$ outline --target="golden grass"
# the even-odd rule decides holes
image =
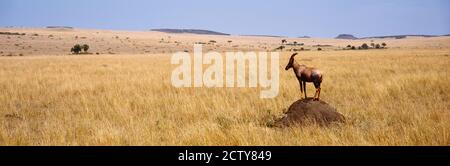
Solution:
[[[279,118],[290,104],[301,97],[297,81],[292,72],[282,71],[290,53],[283,53],[280,62],[280,95],[273,99],[259,99],[259,89],[243,88],[186,88],[178,89],[171,86],[170,77],[174,65],[169,65],[170,55],[130,55],[74,56],[0,57],[0,145],[450,145],[450,64],[449,49],[393,49],[389,50],[301,52],[297,58],[299,62],[318,67],[325,72],[321,98],[335,107],[348,118],[348,123],[328,128],[322,128],[317,126],[295,127],[284,129],[266,127]],[[308,93],[311,97],[314,92],[312,84],[308,84]],[[312,61],[300,61],[308,58]]]

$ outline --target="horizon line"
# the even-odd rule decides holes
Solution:
[[[340,35],[351,35],[355,37],[357,39],[364,39],[381,37],[385,37],[408,36],[418,36],[433,37],[437,37],[450,36],[450,33],[438,34],[426,33],[428,34],[389,34],[377,35],[371,36],[357,37],[352,33],[342,33],[338,34],[334,37],[322,37],[307,35],[290,36],[271,34],[236,34],[207,29],[195,28],[159,28],[137,29],[133,29],[111,28],[101,28],[83,27],[79,27],[60,25],[37,26],[15,26],[7,25],[9,26],[4,26],[0,27],[1,28],[22,28],[27,29],[25,28],[47,29],[51,29],[48,27],[53,27],[70,28],[74,29],[95,30],[106,30],[121,31],[125,31],[144,32],[151,31],[158,32],[154,30],[156,30],[160,29],[183,30],[203,30],[221,33],[227,34],[230,36],[256,36],[265,37],[288,38],[302,38],[306,37],[313,38],[330,38],[335,39]],[[163,33],[172,34],[177,34],[175,33],[161,32]],[[186,34],[195,34],[193,33],[184,33]],[[204,35],[213,35],[211,34],[203,34]],[[198,34],[198,35],[202,35],[202,34]]]

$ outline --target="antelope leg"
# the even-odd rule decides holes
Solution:
[[[318,88],[319,92],[318,90],[318,95],[317,100],[321,100],[319,99],[320,97],[321,88]]]
[[[303,94],[303,92],[302,81],[299,80],[300,89],[302,94]]]
[[[317,88],[314,96],[313,99],[315,101],[318,99],[316,97],[318,93],[318,89]]]
[[[305,99],[307,99],[306,86],[306,82],[303,82],[303,86],[305,95]]]

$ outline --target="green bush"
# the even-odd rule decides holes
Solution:
[[[86,44],[80,45],[81,44],[76,44],[71,48],[71,52],[75,54],[80,54],[83,50],[84,52],[85,53],[89,53],[86,51],[88,51],[90,47],[88,47],[90,46]]]
[[[380,49],[381,48],[380,44],[376,44],[375,47],[376,49]]]
[[[89,45],[85,44],[81,46],[83,47],[82,48],[85,53],[87,53],[87,52],[89,49]]]
[[[71,52],[73,52],[75,54],[79,54],[82,50],[82,49],[81,45],[77,44],[75,45],[71,48]]]
[[[361,49],[369,49],[369,46],[365,43],[364,42],[361,46]]]

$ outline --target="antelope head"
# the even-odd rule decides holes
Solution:
[[[294,61],[295,61],[294,58],[298,53],[293,53],[295,54],[291,55],[289,62],[285,68],[285,70],[288,70],[293,67]]]

